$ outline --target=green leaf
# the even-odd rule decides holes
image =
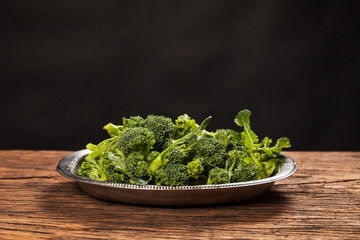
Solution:
[[[261,150],[267,154],[267,155],[272,156],[274,154],[272,149],[271,148],[272,140],[270,138],[266,137],[262,140],[261,144],[262,146],[263,147],[259,149]]]
[[[284,148],[290,148],[291,146],[290,140],[286,137],[281,137],[283,138],[278,139],[276,145],[273,147],[277,149],[278,153],[280,153],[280,151]]]
[[[263,147],[258,150],[260,150],[264,152],[269,156],[275,157],[276,156],[281,152],[283,148],[287,148],[291,147],[290,141],[288,138],[284,137],[279,139],[278,139],[276,143],[273,147],[270,147],[271,142],[265,142]],[[264,142],[265,138],[263,141]]]
[[[251,149],[255,149],[255,144],[258,143],[259,139],[257,135],[251,130],[250,123],[250,119],[251,111],[245,109],[241,111],[240,111],[235,118],[235,122],[238,126],[243,127],[243,131],[241,134],[241,143],[247,148],[253,150]]]

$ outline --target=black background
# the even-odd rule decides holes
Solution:
[[[292,150],[359,150],[359,121],[360,33],[359,23],[360,1],[129,1],[0,1],[0,57],[1,99],[0,149],[43,149],[74,150],[83,149],[88,142],[96,143],[107,136],[102,127],[109,122],[120,124],[122,117],[137,115],[159,114],[174,118],[185,112],[200,122],[209,115],[214,116],[208,130],[220,128],[237,128],[233,120],[240,110],[247,108],[252,111],[251,121],[253,130],[261,137],[269,136],[274,139],[285,135],[292,140]]]

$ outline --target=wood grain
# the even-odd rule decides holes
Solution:
[[[285,152],[298,163],[298,171],[290,178],[277,182],[269,192],[255,200],[235,204],[203,207],[171,208],[140,206],[115,203],[96,199],[83,192],[76,183],[61,176],[55,170],[58,161],[70,152],[63,151],[7,151],[0,151],[0,239],[360,239],[360,152]]]

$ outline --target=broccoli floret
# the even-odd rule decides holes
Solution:
[[[145,120],[145,124],[144,126],[154,133],[154,135],[156,142],[154,146],[154,150],[161,151],[165,149],[171,144],[171,135],[173,134],[174,130],[174,125],[171,119],[167,117],[154,115],[149,115]]]
[[[132,116],[129,118],[125,118],[124,116],[123,121],[123,125],[125,128],[140,127],[144,127],[145,123],[144,117],[143,119],[141,116]]]
[[[175,128],[173,134],[173,139],[177,139],[182,137],[189,133],[193,130],[199,127],[199,126],[196,122],[196,121],[186,114],[184,114],[180,116],[175,120]]]
[[[128,175],[132,178],[140,178],[145,180],[149,179],[151,174],[150,173],[148,161],[144,160],[144,156],[137,152],[134,152],[127,156],[125,160],[125,167]]]
[[[187,170],[190,177],[196,179],[200,178],[202,175],[204,171],[203,162],[201,158],[194,158],[192,161],[188,162],[187,166]]]
[[[233,150],[229,152],[228,151],[227,156],[225,162],[225,166],[223,167],[215,167],[210,169],[207,184],[215,184],[230,183],[231,177],[232,179],[233,169],[238,166],[239,162],[241,162],[245,155],[243,152],[237,150]]]
[[[181,164],[177,164],[169,163],[164,167],[158,170],[155,175],[155,184],[158,185],[171,186],[175,186],[188,185],[189,181],[189,177],[187,169],[185,166]]]
[[[157,151],[151,151],[147,158],[147,161],[150,163],[161,153]]]
[[[79,176],[80,176],[94,180],[106,181],[108,180],[106,172],[104,170],[99,164],[92,160],[89,160],[82,162],[80,168],[78,168],[77,172]]]
[[[119,150],[125,154],[125,156],[129,155],[130,153],[137,152],[141,153],[146,159],[148,155],[149,155],[156,140],[155,140],[153,132],[152,133],[149,129],[142,127],[135,127],[131,128],[127,128],[122,132],[117,141],[117,145],[116,145]]]
[[[225,166],[225,161],[227,157],[227,153],[225,148],[221,141],[213,137],[203,137],[197,141],[195,146],[194,147],[195,153],[196,151],[195,156],[197,158],[201,158],[203,161],[204,166],[206,171],[208,171],[213,168],[217,167],[224,168]]]
[[[245,163],[243,160],[236,169],[232,172],[231,181],[232,182],[241,182],[248,181],[257,180],[261,179],[260,173],[255,163]]]
[[[241,149],[242,147],[241,143],[240,145],[240,140],[241,138],[240,133],[237,132],[229,129],[218,129],[214,134],[216,139],[220,140],[220,141],[228,151],[230,151],[234,149]]]
[[[108,181],[114,181],[116,178],[115,182],[131,183],[133,184],[144,185],[150,182],[152,174],[150,172],[148,167],[149,163],[147,162],[142,154],[138,152],[134,152],[126,156],[119,149],[115,148],[109,150],[105,152],[104,162],[107,170],[110,176]],[[114,172],[116,176],[111,176]]]
[[[224,168],[215,167],[210,170],[209,173],[207,184],[225,184],[230,182],[229,178],[229,174],[228,173]]]
[[[217,139],[212,137],[206,137],[199,139],[194,147],[195,152],[196,150],[196,155],[203,156],[212,156],[216,154],[220,154],[226,156],[226,151],[224,147],[221,142]]]
[[[129,176],[119,171],[116,171],[114,165],[109,165],[106,169],[106,170],[108,174],[108,182],[119,183],[130,183],[130,179]]]
[[[185,164],[191,159],[192,155],[192,148],[193,144],[188,147],[187,148],[186,144],[185,144],[178,146],[174,146],[170,147],[168,152],[166,156],[169,162],[174,163],[178,163]]]

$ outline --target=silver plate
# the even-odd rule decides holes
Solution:
[[[114,183],[92,180],[81,177],[76,174],[77,169],[85,158],[91,152],[85,149],[74,152],[64,157],[58,164],[56,170],[63,176],[76,181],[85,192],[94,197],[106,200],[124,203],[164,206],[191,206],[202,205],[221,204],[249,200],[259,196],[268,191],[276,181],[281,180],[290,176],[296,171],[297,165],[292,159],[281,153],[283,157],[281,161],[279,170],[277,174],[269,178],[253,181],[226,184],[210,185],[180,186],[175,187],[150,185],[142,186],[130,184],[124,184]]]

